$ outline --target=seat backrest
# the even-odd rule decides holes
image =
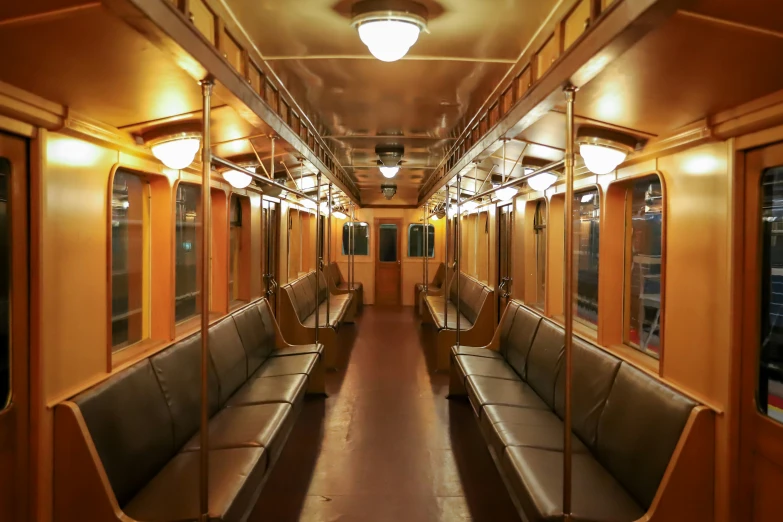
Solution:
[[[489,290],[486,286],[463,273],[459,273],[459,278],[453,278],[450,287],[449,298],[456,307],[458,303],[457,296],[457,286],[459,286],[459,305],[460,313],[469,320],[471,324],[475,323],[482,308],[489,294]]]
[[[499,351],[504,357],[508,346],[509,336],[515,319],[516,313],[521,304],[518,301],[510,300],[507,304],[500,321],[497,327],[499,331]]]
[[[296,295],[298,319],[302,322],[314,312],[315,304],[314,292],[311,290],[309,282],[305,276],[290,283]]]
[[[331,262],[329,265],[330,274],[332,281],[335,286],[338,286],[344,282],[339,266],[336,262]]]
[[[547,404],[550,408],[554,410],[554,399],[557,376],[562,360],[564,345],[564,330],[559,326],[546,319],[541,319],[528,354],[524,375],[527,382]]]
[[[649,508],[691,412],[696,405],[693,401],[626,363],[622,362],[610,391],[602,414],[598,423],[595,454],[604,467],[615,477],[644,509]]]
[[[220,394],[220,401],[221,407],[247,379],[248,371],[246,353],[233,317],[229,316],[209,328],[209,347],[213,363],[218,377]]]
[[[182,447],[198,430],[200,422],[201,346],[201,337],[200,333],[183,340],[150,358],[151,363],[171,413],[176,448]],[[209,403],[209,416],[215,415],[219,407],[219,387],[217,377],[211,360],[208,369]]]
[[[445,263],[440,263],[437,269],[430,285],[436,288],[441,288],[444,282],[445,276]]]
[[[324,303],[329,296],[329,290],[327,284],[327,280],[325,274],[322,272],[318,272],[320,284],[319,285],[319,303]]]
[[[149,360],[144,360],[111,377],[106,381],[76,396],[73,400],[80,410],[118,502],[121,507],[128,503],[163,467],[175,455],[174,433],[170,411]]]
[[[608,396],[620,366],[620,360],[580,339],[575,339],[572,348],[572,429],[582,441],[592,449],[595,449],[597,427]],[[565,417],[564,393],[565,387],[565,372],[561,367],[556,386],[556,412],[561,418]]]
[[[242,309],[232,314],[235,323],[247,357],[247,377],[253,374],[268,357],[271,352],[275,347],[275,334],[273,328],[268,328],[263,319],[259,305],[254,305]]]
[[[541,320],[539,315],[524,306],[517,305],[516,313],[505,343],[501,342],[500,351],[507,361],[521,377],[525,377],[525,369],[529,353],[535,336]]]

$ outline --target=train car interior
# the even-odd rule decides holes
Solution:
[[[387,522],[778,522],[783,516],[783,318],[783,189],[783,2],[763,0],[6,0],[0,11],[0,522]]]

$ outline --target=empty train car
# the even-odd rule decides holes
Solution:
[[[458,522],[781,522],[783,513],[783,2],[765,0],[5,0],[0,12],[0,522]]]

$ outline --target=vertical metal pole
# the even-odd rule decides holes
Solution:
[[[575,161],[574,146],[574,109],[575,89],[572,85],[565,88],[566,106],[566,150],[565,154],[566,200],[565,208],[566,220],[564,305],[565,309],[565,344],[564,348],[565,368],[565,390],[564,451],[563,514],[566,521],[571,520],[572,490],[572,378],[573,301],[573,198],[574,165]]]
[[[199,492],[200,520],[204,522],[208,521],[209,515],[209,433],[208,429],[209,415],[208,385],[209,345],[208,333],[209,325],[210,293],[211,225],[212,227],[210,186],[211,170],[211,139],[210,135],[211,99],[212,90],[214,85],[211,79],[201,81],[203,102],[202,141],[202,185],[201,189],[202,201],[202,213],[201,306],[201,370],[200,439]]]
[[[352,254],[351,261],[351,276],[350,289],[354,291],[355,277],[355,238],[356,224],[355,209],[355,205],[352,205],[352,221],[353,225],[350,230],[351,238],[351,250]]]
[[[428,291],[429,280],[428,273],[428,255],[429,245],[428,234],[429,212],[430,207],[428,202],[425,206],[424,234],[424,272],[425,288],[425,292]]]
[[[318,343],[319,337],[320,282],[321,270],[321,263],[322,259],[320,255],[321,240],[320,227],[321,212],[320,207],[320,199],[321,175],[320,170],[316,177],[316,188],[315,233],[316,237],[315,254],[315,273],[316,277],[315,296],[315,342]],[[328,295],[327,300],[328,303]]]
[[[459,173],[457,176],[457,199],[456,232],[456,264],[455,277],[457,286],[457,290],[456,294],[457,298],[456,309],[456,344],[460,346],[460,318],[461,314],[460,307],[460,291],[461,255],[461,183],[462,177]]]
[[[332,212],[332,183],[330,182],[328,186],[328,212],[327,231],[326,235],[328,239],[327,248],[327,275],[326,279],[327,285],[327,311],[326,326],[328,327],[330,323],[330,302],[328,290],[330,286],[331,276],[331,245],[332,241],[331,236]]]
[[[427,290],[426,267],[426,257],[422,256],[423,260],[422,269],[422,289],[425,294]],[[426,233],[426,217],[427,207],[426,202],[422,208],[423,216],[422,223]],[[427,246],[424,238],[422,241],[423,246]]]
[[[271,147],[270,168],[269,173],[273,180],[274,180],[275,174],[274,166],[275,152],[275,142],[276,138],[277,137],[273,136],[269,139],[271,139]]]
[[[444,317],[445,325],[448,326],[448,308],[447,304],[449,297],[451,279],[449,277],[451,261],[449,256],[450,224],[451,218],[449,217],[450,205],[450,188],[448,184],[446,186],[446,218],[445,233],[446,237],[444,258],[446,267],[445,275],[445,279],[442,286],[444,290]]]
[[[272,262],[274,253],[272,251],[272,236],[271,231],[273,226],[272,219],[272,202],[262,202],[262,211],[264,203],[267,205],[266,238],[266,270],[264,276],[266,283],[266,296],[268,300],[272,296],[271,289],[274,276],[272,268]],[[274,160],[275,138],[274,135],[271,139],[271,146],[270,175],[274,180]]]

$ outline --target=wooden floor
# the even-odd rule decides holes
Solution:
[[[366,522],[519,521],[511,502],[483,441],[469,405],[465,402],[447,400],[448,378],[445,374],[432,375],[435,354],[424,348],[427,332],[414,317],[412,308],[385,308],[366,306],[356,325],[346,325],[348,343],[342,356],[342,370],[327,376],[328,399],[308,400],[249,521]]]

